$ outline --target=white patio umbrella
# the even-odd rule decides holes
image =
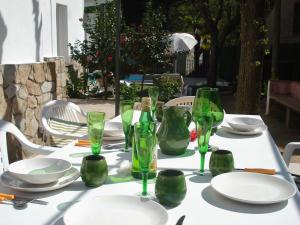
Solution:
[[[191,50],[197,43],[197,40],[191,34],[185,33],[173,33],[170,37],[171,44],[170,47],[170,52],[174,54],[181,52],[187,52]],[[176,57],[174,59],[174,71],[176,74],[177,70],[177,54]]]
[[[185,33],[173,33],[170,37],[171,42],[170,51],[173,53],[180,52],[184,52],[189,51],[197,44],[197,40],[191,34]]]

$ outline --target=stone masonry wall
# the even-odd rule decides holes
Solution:
[[[55,58],[44,58],[45,62],[29,64],[10,64],[0,65],[0,118],[14,123],[28,139],[35,143],[40,144],[42,143],[42,135],[40,127],[41,110],[43,105],[47,102],[53,99],[66,99],[66,79],[64,59],[60,57]],[[14,161],[22,158],[24,155],[19,144],[10,135],[8,141],[10,161]]]

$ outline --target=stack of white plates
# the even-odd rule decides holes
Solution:
[[[109,141],[124,140],[125,136],[124,135],[122,124],[121,122],[106,122],[105,125],[103,136],[103,140]]]
[[[1,176],[1,181],[4,185],[17,190],[26,191],[45,191],[52,190],[68,185],[79,177],[79,172],[74,168],[73,168],[71,163],[65,160],[52,158],[35,158],[31,159],[27,159],[18,161],[13,163],[9,165],[8,171],[4,172]]]
[[[241,135],[254,135],[262,133],[267,127],[266,126],[262,120],[250,117],[233,117],[235,118],[228,119],[227,122],[229,126],[223,126],[224,129],[228,132]]]

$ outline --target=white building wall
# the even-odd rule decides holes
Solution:
[[[48,57],[57,56],[56,10],[56,4],[66,5],[68,9],[68,42],[73,43],[77,40],[84,40],[84,31],[82,27],[82,23],[78,19],[83,17],[84,4],[84,0],[0,0],[0,64],[6,64],[29,63],[42,61],[44,57]]]

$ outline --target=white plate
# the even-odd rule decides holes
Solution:
[[[54,182],[46,184],[30,184],[14,177],[8,171],[4,172],[1,176],[0,181],[3,185],[12,189],[15,190],[27,192],[39,192],[50,191],[58,189],[66,186],[70,184],[76,180],[80,175],[79,171],[75,168],[73,167],[68,171],[67,171],[65,175],[62,177],[56,182]]]
[[[117,196],[98,196],[91,199],[87,199],[73,205],[67,210],[64,216],[63,220],[65,225],[112,225],[162,225],[166,224],[168,217],[167,211],[159,204],[151,200],[143,199],[137,196],[115,195]]]
[[[66,160],[53,158],[49,158],[43,157],[45,158],[36,158],[20,160],[10,164],[8,170],[13,176],[29,183],[36,184],[44,184],[54,182],[63,176],[72,166],[72,164]]]
[[[125,135],[117,136],[104,136],[103,134],[103,140],[106,141],[113,141],[124,140],[125,139]]]
[[[227,122],[233,129],[241,131],[252,131],[259,128],[264,125],[263,121],[261,119],[251,118],[253,117],[248,117],[242,116],[244,117],[236,117],[230,118]]]
[[[222,174],[215,177],[211,180],[211,184],[214,189],[215,190],[222,195],[231,199],[241,202],[253,204],[269,204],[281,202],[286,200],[294,196],[296,192],[294,185],[283,179],[274,176],[262,174],[246,172],[233,172]]]
[[[266,130],[267,128],[268,127],[264,125],[259,128],[251,131],[242,131],[234,129],[231,127],[226,126],[222,126],[222,128],[226,131],[230,133],[241,135],[254,135],[259,134]]]
[[[119,136],[123,135],[123,127],[121,122],[111,122],[109,121],[105,123],[105,126],[103,135],[106,136]]]

